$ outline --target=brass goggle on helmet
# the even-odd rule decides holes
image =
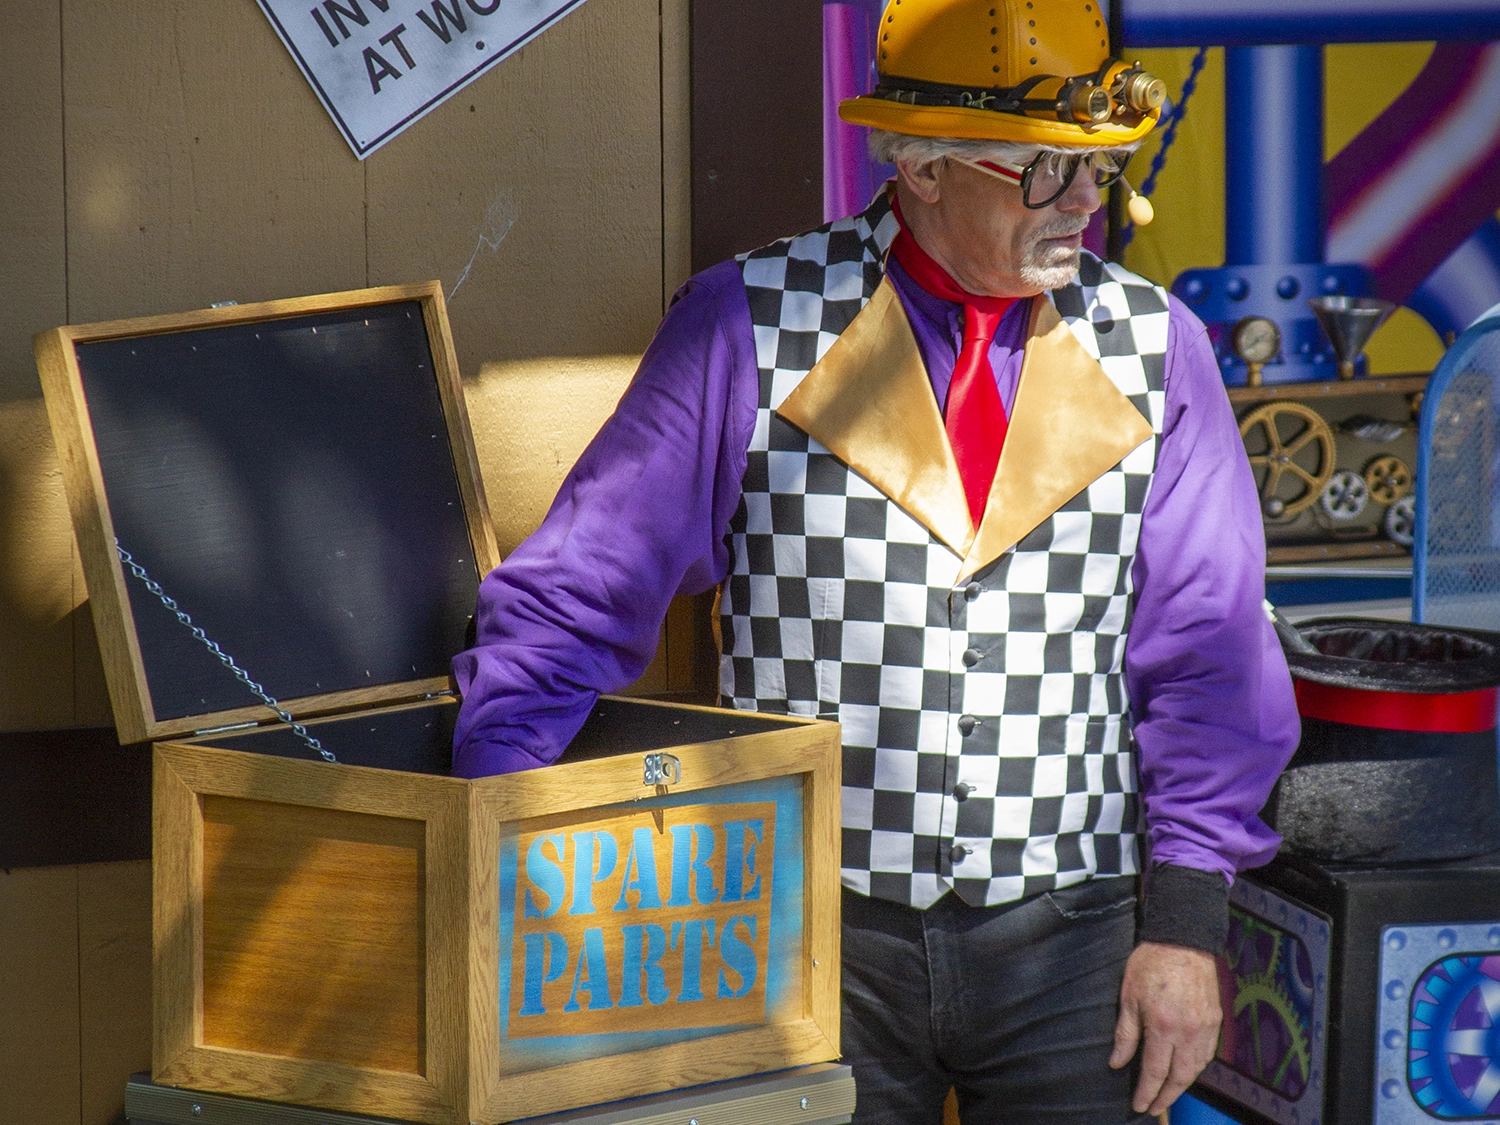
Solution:
[[[838,111],[844,121],[910,135],[1015,141],[1066,147],[1096,147],[1126,144],[1140,139],[1155,126],[1166,97],[1165,84],[1140,67],[1111,57],[1097,0],[890,0],[880,20],[877,57],[878,83],[872,94],[843,101]]]

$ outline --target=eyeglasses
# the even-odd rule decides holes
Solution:
[[[1079,153],[1042,152],[1027,165],[1021,166],[999,161],[977,160],[955,157],[959,162],[1021,187],[1023,191],[1023,204],[1030,209],[1041,209],[1053,203],[1067,191],[1084,162],[1089,165],[1095,185],[1102,188],[1122,178],[1131,153],[1106,150],[1091,150]]]

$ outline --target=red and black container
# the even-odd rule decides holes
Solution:
[[[1455,859],[1500,851],[1500,789],[1497,785],[1497,715],[1500,711],[1500,634],[1445,627],[1333,617],[1296,626],[1307,646],[1284,645],[1302,719],[1302,740],[1265,813],[1293,853],[1324,861],[1384,864]]]

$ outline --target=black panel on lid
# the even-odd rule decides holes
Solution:
[[[458,706],[452,701],[407,708],[341,716],[308,724],[307,729],[342,764],[446,776],[451,770],[451,751]],[[282,723],[240,732],[227,732],[205,738],[202,744],[222,748],[320,762],[320,757],[297,738],[291,729]]]
[[[478,580],[420,304],[404,302],[272,321],[78,344],[77,353],[110,510],[119,542],[197,625],[272,695],[282,700],[448,674],[450,656],[463,648]],[[160,720],[251,706],[257,700],[127,568],[126,581],[155,715]]]

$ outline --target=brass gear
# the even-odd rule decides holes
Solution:
[[[1254,409],[1241,419],[1239,430],[1256,480],[1264,512],[1273,519],[1293,516],[1307,509],[1317,501],[1334,470],[1335,458],[1335,439],[1326,421],[1309,407],[1296,402],[1272,402]],[[1284,482],[1301,482],[1301,489],[1282,496]],[[1258,439],[1252,436],[1258,429],[1264,432]]]
[[[1231,1015],[1236,1018],[1248,1007],[1264,1005],[1272,1011],[1287,1031],[1289,1041],[1285,1055],[1278,1060],[1256,1057],[1257,1069],[1264,1074],[1269,1074],[1273,1088],[1279,1088],[1289,1068],[1295,1065],[1304,1087],[1311,1076],[1311,1047],[1307,1029],[1291,1000],[1287,997],[1273,968],[1242,981],[1233,1001]],[[1258,1020],[1261,1013],[1252,1011],[1252,1018]],[[1255,1047],[1258,1056],[1260,1045],[1257,1039]]]
[[[1382,505],[1390,505],[1407,494],[1412,489],[1413,477],[1409,466],[1399,457],[1387,455],[1375,458],[1364,467],[1363,474],[1371,499]]]

